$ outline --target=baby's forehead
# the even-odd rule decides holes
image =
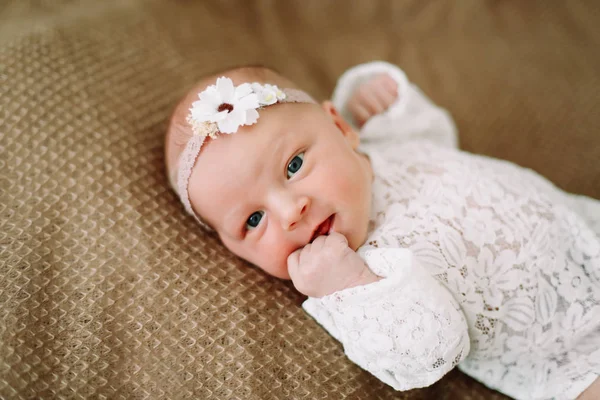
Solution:
[[[297,85],[277,72],[267,67],[261,66],[247,66],[227,69],[209,74],[196,83],[183,97],[175,108],[170,120],[169,127],[165,138],[166,162],[170,180],[172,185],[174,181],[177,170],[177,161],[187,142],[192,135],[192,131],[187,121],[188,114],[193,103],[198,100],[198,95],[208,87],[215,84],[217,79],[222,76],[229,77],[236,86],[243,83],[250,83],[254,82],[274,84],[282,88],[298,88]]]

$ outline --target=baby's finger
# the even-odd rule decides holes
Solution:
[[[318,236],[311,244],[311,252],[318,252],[322,250],[325,244],[325,242],[326,236],[322,235],[320,236]]]
[[[375,86],[386,91],[395,97],[398,95],[398,85],[396,81],[392,77],[387,74],[383,74],[379,76],[374,80]]]
[[[302,249],[298,249],[290,254],[287,259],[287,263],[288,269],[295,268],[297,267],[299,263],[300,255]]]
[[[310,256],[312,245],[309,243],[301,249],[300,250],[296,250],[300,252],[299,259],[299,265],[301,265],[307,262],[307,260]]]
[[[378,103],[379,104],[382,111],[380,113],[384,112],[388,109],[390,105],[394,103],[395,98],[390,94],[382,88],[376,92],[375,95],[377,97]]]
[[[357,102],[356,101],[352,108],[353,110],[353,114],[356,124],[360,127],[370,118],[370,114],[368,110],[363,106]]]
[[[383,104],[380,101],[376,93],[378,91],[373,88],[369,87],[369,90],[363,90],[361,94],[363,99],[361,105],[367,109],[369,113],[369,117],[382,113],[385,109]]]
[[[299,261],[301,250],[302,249],[298,249],[290,254],[287,259],[288,274],[289,274],[292,281],[294,281],[297,277],[298,269],[299,265]]]
[[[395,87],[391,87],[386,84],[381,84],[375,92],[375,93],[379,100],[383,104],[386,109],[397,100],[397,91]]]
[[[332,232],[327,236],[327,240],[328,244],[335,245],[340,245],[346,247],[348,247],[348,242],[347,237],[337,232]]]

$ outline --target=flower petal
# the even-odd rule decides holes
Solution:
[[[234,133],[238,130],[239,126],[245,124],[245,112],[238,110],[234,109],[233,111],[228,114],[226,118],[218,122],[219,129],[221,133],[228,134]]]
[[[252,83],[251,84],[251,88],[254,93],[258,93],[262,91],[262,85],[256,82]]]
[[[195,102],[191,110],[192,117],[199,122],[209,121],[216,113],[216,109],[207,104],[200,102]]]
[[[246,121],[246,110],[241,109],[243,108],[238,107],[231,112],[229,114],[229,118],[240,126],[245,125]]]
[[[204,91],[199,94],[199,98],[201,102],[209,105],[215,109],[222,103],[221,96],[214,85],[209,87]]]
[[[568,309],[566,313],[565,317],[562,323],[564,329],[571,330],[575,330],[579,328],[584,320],[584,309],[582,305],[578,303],[573,303]]]
[[[219,131],[224,134],[229,134],[234,133],[237,131],[238,125],[230,119],[225,119],[227,120],[220,121],[216,124],[218,124]]]
[[[256,94],[252,93],[241,98],[236,102],[235,107],[242,110],[255,109],[259,107],[259,102],[258,97]]]
[[[509,300],[502,306],[503,314],[501,318],[509,327],[516,331],[520,332],[530,327],[535,320],[535,311],[533,302],[528,297],[521,297],[517,298],[513,298]]]
[[[249,83],[245,83],[240,85],[235,88],[235,95],[236,99],[240,99],[252,93],[253,91],[252,85],[249,84]]]
[[[546,324],[553,319],[557,309],[558,297],[555,290],[546,280],[546,279],[540,276],[539,281],[538,294],[535,300],[536,319],[542,324]]]
[[[430,242],[419,242],[410,248],[416,259],[423,263],[430,273],[444,273],[447,269],[447,264],[444,259],[443,255],[441,253],[439,248],[429,243]]]
[[[235,92],[236,90],[231,79],[225,77],[221,77],[217,79],[216,88],[221,97],[221,102],[232,104],[235,102]]]
[[[484,289],[484,293],[488,295],[486,296],[485,300],[487,304],[488,303],[490,307],[495,308],[496,308],[500,307],[504,299],[504,295],[501,291],[494,287],[489,287],[491,288]]]
[[[257,122],[259,115],[259,114],[255,109],[251,109],[246,111],[245,125],[252,125]]]
[[[507,291],[516,289],[521,285],[531,285],[526,282],[530,281],[529,274],[525,271],[518,269],[513,269],[506,272],[499,274],[495,275],[493,279],[495,286],[501,290]]]
[[[286,99],[287,95],[286,97],[285,91],[284,93],[281,89],[276,89],[276,95],[278,100],[280,101]]]
[[[210,121],[213,122],[217,122],[225,120],[228,116],[229,112],[225,110],[212,115]]]
[[[259,104],[262,105],[271,105],[277,102],[277,97],[275,92],[271,90],[265,90],[260,93],[259,98]]]
[[[455,230],[442,224],[438,229],[440,246],[444,255],[451,264],[460,268],[464,263],[467,252],[464,242],[460,234]]]
[[[478,262],[481,267],[481,277],[491,277],[497,273],[495,266],[493,262],[493,255],[491,251],[486,247],[484,247],[478,256]],[[474,273],[479,273],[479,270]]]

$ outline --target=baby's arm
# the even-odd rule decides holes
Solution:
[[[384,62],[373,62],[354,67],[343,74],[336,87],[332,99],[334,104],[344,118],[356,127],[361,129],[361,138],[365,140],[399,140],[403,141],[421,138],[428,139],[445,146],[458,147],[458,142],[455,124],[447,111],[437,106],[414,85],[410,83],[402,70],[391,64]]]
[[[430,385],[439,379],[467,356],[470,348],[466,320],[458,304],[444,287],[417,265],[407,249],[376,249],[367,251],[365,258],[368,265],[378,265],[378,272],[389,271],[389,276],[382,277],[372,273],[363,259],[349,248],[345,251],[342,247],[343,238],[319,237],[303,255],[303,249],[289,257],[290,275],[297,289],[311,297],[303,303],[303,308],[321,324],[331,335],[342,343],[349,359],[397,390],[407,390]],[[330,253],[321,258],[321,253]]]

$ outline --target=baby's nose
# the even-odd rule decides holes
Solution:
[[[289,231],[294,230],[302,219],[308,210],[310,204],[310,200],[306,197],[303,196],[296,199],[288,205],[287,209],[282,217],[282,221],[284,230]]]
[[[289,231],[294,230],[306,212],[308,208],[308,199],[307,201],[303,201],[298,205],[284,224],[284,228]]]
[[[268,207],[271,213],[278,218],[284,231],[289,231],[294,230],[302,219],[309,211],[311,203],[310,198],[304,195],[296,193],[286,188],[276,188],[279,190],[273,190],[268,193]]]

